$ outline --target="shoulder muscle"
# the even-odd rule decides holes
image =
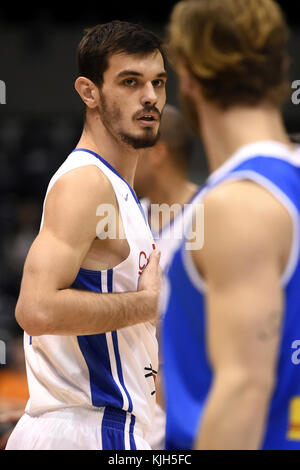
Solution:
[[[246,266],[248,270],[257,263],[265,263],[269,261],[278,267],[279,272],[283,270],[283,265],[287,258],[290,248],[292,236],[292,224],[288,212],[276,198],[264,188],[251,181],[238,181],[236,182],[229,182],[214,189],[204,200],[205,216],[205,243],[203,251],[205,266],[210,267],[216,266],[216,272],[223,276],[224,270],[228,273],[232,270],[238,275]]]
[[[79,241],[79,239],[90,240],[94,239],[96,235],[96,227],[98,219],[96,214],[98,206],[105,203],[115,205],[116,201],[114,191],[110,182],[106,176],[96,167],[92,165],[72,170],[59,178],[49,192],[45,202],[43,230],[50,230],[55,232],[56,237],[63,239],[67,239],[70,243]]]

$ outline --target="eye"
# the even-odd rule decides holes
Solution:
[[[157,79],[152,82],[153,86],[157,88],[160,87],[164,87],[165,83],[165,81],[161,79]]]
[[[123,83],[125,86],[132,87],[136,85],[137,81],[136,79],[132,78],[128,78],[124,80]]]

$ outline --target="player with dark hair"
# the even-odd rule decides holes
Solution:
[[[155,328],[160,287],[159,253],[155,246],[150,229],[132,186],[140,149],[154,145],[158,137],[160,118],[165,102],[165,60],[160,38],[140,26],[124,22],[115,21],[91,28],[80,42],[78,50],[79,75],[74,85],[86,108],[83,132],[77,145],[51,179],[46,194],[40,232],[29,251],[25,264],[20,294],[16,309],[16,319],[25,331],[24,342],[30,396],[24,415],[19,421],[8,442],[7,449],[150,449],[144,437],[152,423],[155,403],[155,378],[158,362],[158,351]]]

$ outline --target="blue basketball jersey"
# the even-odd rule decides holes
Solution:
[[[201,203],[205,195],[216,186],[228,180],[251,180],[264,187],[280,201],[289,213],[293,222],[293,241],[288,262],[281,279],[285,300],[282,324],[282,332],[277,365],[277,380],[269,407],[262,449],[300,449],[300,366],[296,347],[300,347],[300,269],[299,252],[300,236],[299,232],[300,218],[300,150],[291,151],[284,145],[273,142],[259,142],[242,148],[209,177],[194,204]],[[205,302],[205,283],[194,266],[190,253],[183,242],[175,254],[168,275],[168,300],[163,321],[163,348],[166,402],[167,407],[166,444],[167,449],[192,449],[203,416],[213,377],[207,347],[205,332],[206,327]]]

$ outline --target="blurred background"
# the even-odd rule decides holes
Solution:
[[[125,2],[74,3],[73,7],[51,2],[51,7],[43,2],[43,6],[32,6],[27,2],[17,4],[8,2],[0,7],[0,79],[6,84],[6,104],[0,104],[0,327],[0,340],[6,343],[6,364],[0,365],[0,411],[22,408],[27,397],[26,380],[24,382],[24,359],[22,355],[21,332],[14,319],[14,310],[19,290],[24,261],[28,250],[39,229],[43,199],[50,178],[78,142],[82,128],[82,107],[80,99],[74,88],[74,81],[77,75],[76,50],[85,28],[115,19],[140,23],[163,37],[172,7],[178,2],[169,0],[155,1],[140,2],[138,6]],[[300,18],[295,12],[295,2],[283,0],[278,2],[282,6],[292,31],[290,43],[290,81],[300,80]],[[199,139],[194,139],[196,143],[190,170],[191,180],[202,184],[207,174],[202,145]],[[284,108],[284,117],[288,131],[292,133],[300,131],[300,105],[293,104],[291,98]],[[172,70],[168,68],[167,103],[179,106],[176,76]],[[7,430],[7,424],[0,424],[0,438]]]

